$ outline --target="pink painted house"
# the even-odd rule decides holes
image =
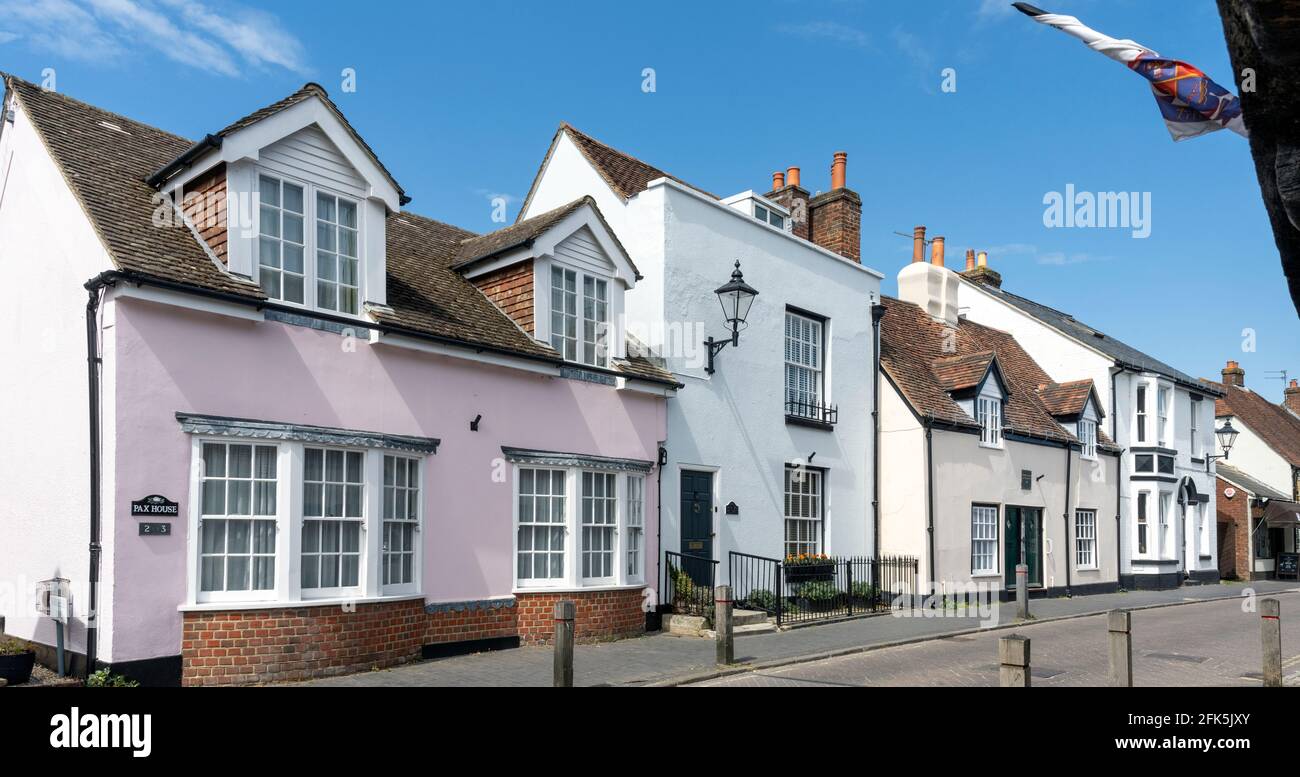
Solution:
[[[53,646],[54,622],[31,608],[37,582],[64,577],[73,591],[67,641],[77,669],[101,665],[151,683],[199,685],[294,679],[366,669],[431,656],[546,641],[556,600],[577,601],[579,638],[600,639],[641,633],[656,596],[659,470],[668,401],[680,387],[669,372],[630,351],[620,326],[624,295],[641,276],[592,199],[584,198],[483,236],[401,210],[409,198],[323,90],[314,84],[194,142],[8,77],[0,142],[0,264],[31,293],[4,309],[6,374],[0,381],[0,412],[9,438],[0,454],[0,575],[5,633]]]

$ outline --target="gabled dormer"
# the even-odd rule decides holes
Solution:
[[[626,344],[622,324],[625,292],[633,288],[640,276],[628,254],[599,211],[593,198],[588,196],[509,227],[463,241],[453,268],[463,274],[530,336],[551,347],[567,362],[604,369],[612,368],[614,361],[626,358]]]
[[[1064,430],[1076,436],[1081,444],[1081,453],[1084,458],[1096,458],[1100,425],[1105,414],[1094,383],[1089,379],[1060,383],[1049,383],[1038,386],[1038,394],[1048,411]]]
[[[309,83],[292,95],[237,121],[213,135],[209,135],[150,176],[147,181],[178,203],[212,257],[231,273],[252,280],[276,303],[342,316],[361,316],[368,307],[387,305],[385,220],[409,199],[319,85]]]
[[[1010,392],[1000,364],[994,352],[988,350],[937,359],[932,366],[932,371],[938,383],[968,416],[980,424],[980,444],[989,447],[1002,447],[1002,430],[1005,425],[1005,408]]]

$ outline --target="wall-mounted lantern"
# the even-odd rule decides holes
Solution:
[[[1222,455],[1217,455],[1211,454],[1206,456],[1207,473],[1209,470],[1210,463],[1218,459],[1227,459],[1231,449],[1234,445],[1239,433],[1231,424],[1231,418],[1227,418],[1223,426],[1216,429],[1215,434],[1216,439],[1219,446],[1223,451]]]
[[[716,341],[711,337],[705,341],[708,351],[708,362],[705,372],[712,374],[715,370],[714,363],[716,355],[728,344],[738,347],[739,331],[745,327],[748,314],[754,298],[759,292],[744,282],[739,263],[737,260],[729,282],[715,290],[719,298],[727,325],[731,328],[731,337],[725,340]]]

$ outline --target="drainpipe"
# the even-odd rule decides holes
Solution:
[[[666,449],[662,443],[657,448],[657,457],[656,466],[658,470],[658,477],[656,478],[657,496],[656,555],[656,573],[655,584],[657,588],[662,586],[663,581],[661,575],[662,560],[664,556],[664,551],[662,547],[662,491],[663,463],[666,459]],[[662,604],[663,590],[657,590],[656,605]]]
[[[928,543],[928,569],[931,580],[930,595],[934,596],[936,585],[935,555],[934,494],[932,429],[932,422],[928,418],[924,423],[926,431],[927,485],[927,521]]]
[[[1122,524],[1121,515],[1122,511],[1121,492],[1123,459],[1125,450],[1121,449],[1115,458],[1116,462],[1115,502],[1116,540],[1116,561],[1117,589],[1121,591],[1125,590],[1121,584],[1122,576]],[[1118,447],[1117,425],[1118,421],[1116,410],[1117,406],[1115,377],[1121,370],[1113,367],[1110,371],[1110,389],[1112,430],[1111,441]]]
[[[86,640],[86,659],[84,674],[87,678],[93,671],[97,660],[98,598],[98,586],[101,562],[101,378],[102,357],[100,351],[98,315],[104,287],[112,285],[111,274],[104,273],[83,284],[89,294],[86,309],[89,454],[89,570],[88,574],[89,598],[89,616]]]
[[[1066,597],[1071,597],[1071,581],[1070,566],[1072,553],[1069,541],[1070,535],[1070,504],[1072,480],[1072,449],[1071,444],[1067,442],[1064,446],[1067,465],[1065,487],[1065,498],[1063,518],[1064,522],[1064,529],[1065,547],[1062,554],[1064,559],[1066,578],[1066,588],[1065,593]]]
[[[873,427],[872,465],[873,481],[872,515],[873,525],[873,558],[880,559],[880,533],[881,529],[880,506],[881,473],[880,462],[881,427],[880,400],[881,370],[880,351],[881,320],[886,312],[884,305],[878,302],[873,304],[871,309],[873,333],[873,409],[872,413]]]

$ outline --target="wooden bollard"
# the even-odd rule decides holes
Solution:
[[[576,604],[570,600],[563,600],[556,603],[554,607],[554,687],[572,687],[574,678],[573,662],[574,656],[574,622],[576,614]]]
[[[725,666],[734,663],[734,638],[732,618],[733,612],[732,587],[728,585],[721,585],[716,587],[714,618],[716,641],[716,663]]]
[[[1109,650],[1109,669],[1110,685],[1118,687],[1132,687],[1132,654],[1131,631],[1131,613],[1125,610],[1112,610],[1107,613],[1107,619]]]
[[[1283,687],[1282,669],[1280,609],[1280,601],[1272,598],[1264,598],[1260,603],[1264,687]]]
[[[1030,639],[1022,636],[1014,635],[999,638],[999,675],[1001,687],[1031,687],[1030,662]]]

